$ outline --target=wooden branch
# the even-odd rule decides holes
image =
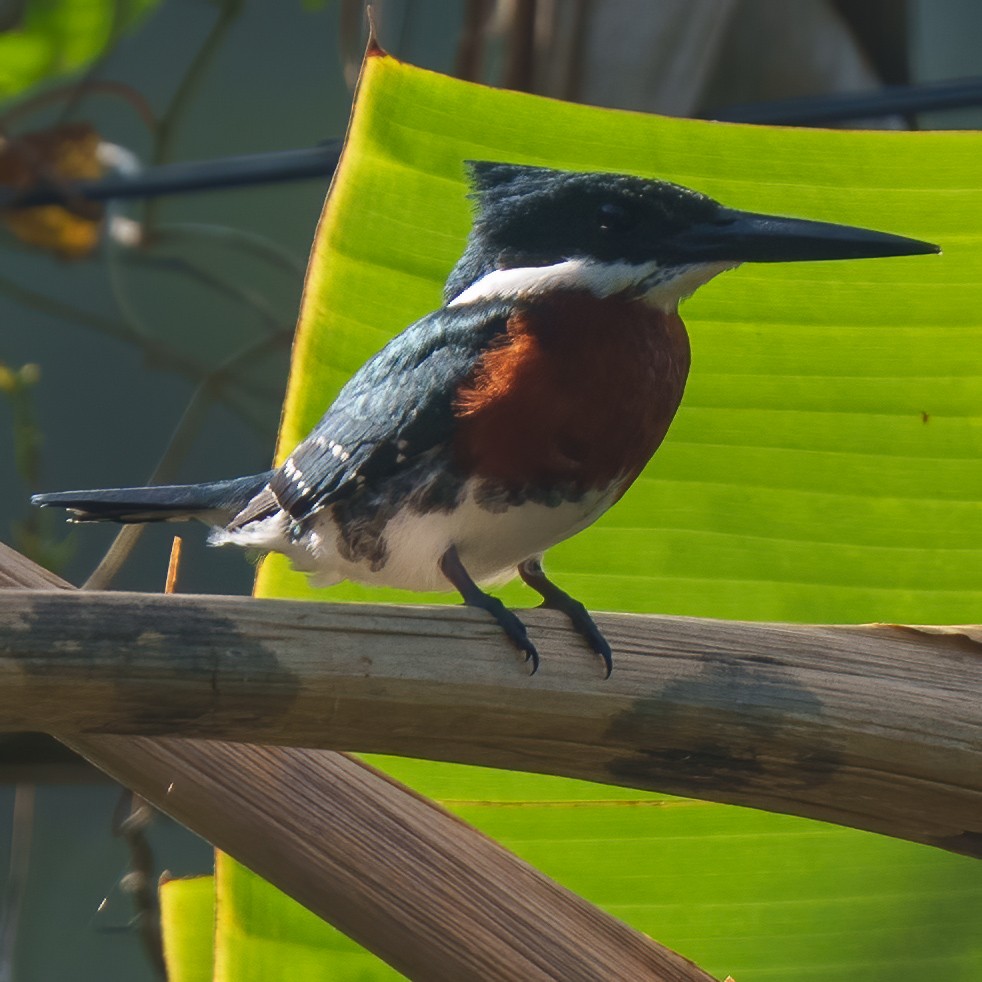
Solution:
[[[222,597],[40,592],[0,594],[0,716],[6,726],[88,733],[162,734],[396,754],[558,774],[799,814],[898,836],[973,855],[982,855],[982,636],[977,628],[816,627],[622,615],[598,618],[617,655],[614,675],[604,682],[598,662],[577,644],[560,616],[543,611],[524,614],[543,656],[540,672],[531,678],[493,624],[480,613],[460,608],[321,604]]]
[[[102,736],[98,744],[99,765],[153,802],[166,801],[165,811],[190,828],[201,828],[202,818],[217,805],[221,808],[215,843],[274,884],[288,884],[292,896],[354,938],[382,940],[380,955],[411,978],[439,980],[618,979],[711,980],[710,976],[579,898],[459,820],[365,765],[340,754],[201,741]],[[74,737],[67,741],[90,756],[90,750]]]
[[[58,736],[89,760],[331,922],[410,977],[423,980],[539,980],[650,979],[668,982],[711,982],[711,977],[684,959],[566,890],[442,809],[359,762],[333,752],[241,746],[205,741],[77,733]],[[56,590],[67,585],[0,544],[0,586]],[[0,593],[0,600],[82,600],[75,613],[86,610],[85,594]],[[61,651],[71,648],[74,636],[95,639],[98,626],[84,618],[62,635]],[[107,680],[87,682],[77,674],[76,700],[92,699]],[[13,629],[0,640],[0,653],[14,634],[34,635],[37,622]],[[122,652],[154,629],[144,624],[123,643]],[[158,709],[154,703],[141,703],[141,717],[153,717]],[[118,638],[104,644],[97,662],[109,657]],[[128,669],[120,679],[120,694],[130,689]],[[180,636],[189,642],[196,625],[188,623]],[[36,665],[29,657],[20,668],[28,676]],[[226,649],[218,661],[235,660],[235,650]],[[193,704],[198,676],[186,691]]]

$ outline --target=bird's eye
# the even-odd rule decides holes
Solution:
[[[598,213],[598,223],[601,230],[606,233],[622,233],[630,231],[635,225],[634,217],[629,210],[622,205],[611,202],[607,202],[599,206]]]

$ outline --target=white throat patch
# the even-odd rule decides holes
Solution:
[[[492,300],[527,300],[554,291],[585,290],[600,298],[624,294],[641,298],[645,303],[666,311],[675,311],[679,302],[718,274],[739,265],[735,262],[694,263],[682,266],[661,267],[655,262],[641,264],[596,262],[582,259],[571,259],[550,266],[503,269],[490,272],[464,290],[446,305],[451,307]]]

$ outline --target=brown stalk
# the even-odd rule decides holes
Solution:
[[[707,982],[712,978],[691,963],[569,892],[447,812],[361,763],[337,753],[180,739],[86,733],[66,725],[56,731],[59,738],[118,780],[272,882],[412,978],[430,980],[644,979]],[[95,593],[76,593],[64,582],[0,545],[0,586],[30,593],[0,593],[4,600],[99,600]],[[88,630],[76,622],[63,649]],[[190,643],[199,627],[187,623],[184,639]],[[12,722],[5,699],[0,718]],[[154,629],[144,622],[138,634],[148,635]],[[148,718],[156,711],[143,705]]]

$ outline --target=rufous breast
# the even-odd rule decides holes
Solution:
[[[510,316],[506,332],[481,356],[470,378],[457,390],[454,408],[458,423],[454,443],[455,462],[466,473],[483,478],[507,490],[557,486],[581,493],[620,484],[620,494],[637,476],[665,437],[682,397],[690,363],[689,340],[678,312],[658,309],[639,300],[599,298],[588,292],[570,291],[524,304]]]

